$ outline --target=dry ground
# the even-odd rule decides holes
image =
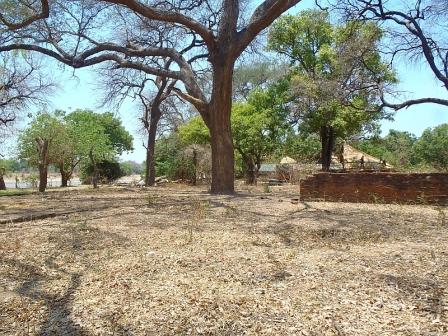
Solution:
[[[212,196],[199,189],[183,187],[156,187],[148,190],[105,188],[98,191],[86,190],[0,198],[0,279],[0,334],[13,335],[346,335],[448,335],[448,209],[425,206],[375,205],[336,203],[291,203],[291,193],[280,188],[269,194],[247,189],[235,197]]]

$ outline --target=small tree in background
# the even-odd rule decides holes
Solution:
[[[38,115],[29,125],[19,137],[19,156],[27,160],[30,165],[39,167],[39,191],[44,192],[47,186],[48,166],[57,160],[57,154],[60,153],[60,148],[66,141],[70,140],[66,138],[67,132],[63,120],[56,115],[44,112]]]
[[[422,135],[415,144],[413,150],[417,158],[426,163],[431,165],[437,169],[448,172],[448,124],[442,124],[433,128],[429,128],[424,131]]]
[[[67,115],[65,118],[74,138],[78,139],[76,146],[76,152],[83,166],[91,166],[92,178],[92,185],[97,189],[100,171],[99,166],[100,162],[113,160],[115,156],[127,151],[132,150],[132,137],[121,124],[120,120],[114,117],[112,113],[97,114],[89,110],[77,110]]]

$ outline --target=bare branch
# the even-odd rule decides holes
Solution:
[[[166,11],[145,5],[138,1],[132,0],[105,0],[106,2],[118,4],[124,6],[148,19],[174,23],[180,24],[192,30],[200,35],[210,49],[215,49],[215,39],[211,30],[208,29],[197,21],[190,17],[184,15],[177,12],[170,11]]]

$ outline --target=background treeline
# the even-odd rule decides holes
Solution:
[[[112,179],[124,175],[117,158],[124,152],[132,150],[132,144],[133,138],[122,125],[120,120],[111,113],[99,114],[89,110],[76,110],[70,113],[64,111],[46,112],[39,113],[20,134],[18,142],[18,155],[19,161],[15,162],[10,160],[2,162],[2,179],[9,169],[13,171],[24,167],[22,162],[26,162],[29,167],[37,168],[39,184],[39,191],[46,191],[49,167],[54,167],[61,175],[61,186],[66,187],[76,169],[84,182],[91,182],[95,188],[101,178]],[[125,168],[131,171],[137,168],[126,164]]]
[[[382,158],[392,165],[398,170],[433,171],[448,171],[448,124],[442,124],[436,127],[426,129],[419,138],[409,132],[392,130],[386,136],[382,137],[376,136],[369,139],[354,141],[353,145],[359,149],[378,158]]]

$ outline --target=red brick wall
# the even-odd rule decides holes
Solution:
[[[448,174],[441,173],[421,174],[387,173],[371,173],[361,172],[357,173],[318,173],[300,182],[300,192],[301,200],[312,200],[319,199],[331,201],[362,202],[411,203],[411,202],[441,204],[448,204]]]

